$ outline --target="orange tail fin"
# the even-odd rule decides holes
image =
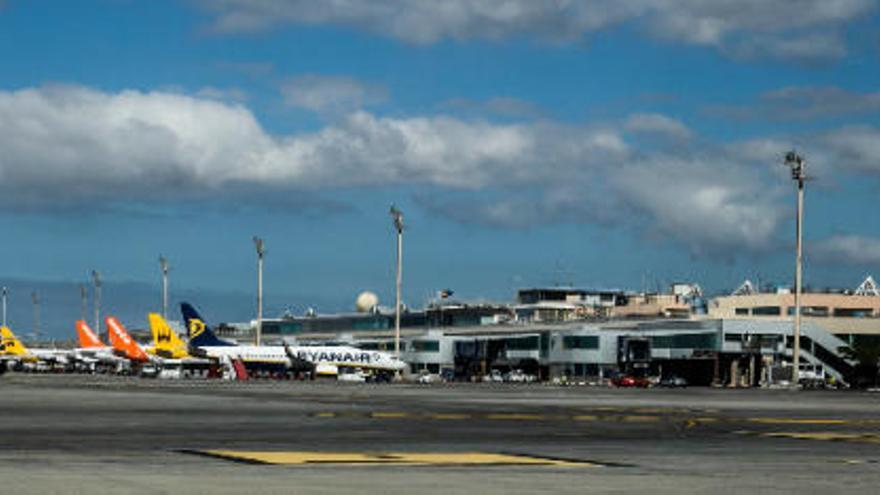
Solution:
[[[105,321],[108,329],[111,343],[114,349],[124,354],[125,357],[131,360],[141,362],[149,361],[149,357],[145,352],[130,335],[121,323],[113,316],[107,317]]]
[[[78,320],[76,323],[76,328],[80,347],[85,349],[98,348],[104,348],[106,346],[87,324],[84,320]]]

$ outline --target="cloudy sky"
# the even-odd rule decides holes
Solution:
[[[79,315],[76,286],[97,268],[107,281],[107,297],[139,320],[158,304],[159,253],[172,262],[172,299],[195,298],[221,319],[249,319],[255,284],[254,234],[267,240],[267,312],[349,309],[359,290],[374,290],[387,304],[393,291],[393,232],[387,208],[394,202],[406,213],[405,301],[419,307],[437,290],[450,288],[465,299],[509,300],[517,287],[569,283],[588,287],[655,288],[679,280],[694,280],[711,292],[733,288],[745,278],[786,284],[792,271],[794,190],[781,160],[786,149],[797,148],[808,160],[806,280],[814,286],[856,286],[867,272],[880,272],[880,38],[880,6],[875,0],[647,0],[643,1],[487,0],[428,2],[417,0],[102,0],[75,2],[0,0],[0,259],[20,328],[32,324],[29,287],[59,294],[43,303],[53,325]]]

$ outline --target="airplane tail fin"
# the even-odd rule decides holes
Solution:
[[[130,360],[144,362],[149,361],[149,357],[145,352],[131,336],[117,318],[111,316],[106,318],[105,322],[109,331],[110,341],[114,349],[118,351]]]
[[[189,357],[186,344],[180,338],[161,315],[156,313],[149,313],[148,317],[153,337],[156,354],[165,357],[177,359]]]
[[[79,346],[85,349],[102,348],[106,346],[88,325],[84,320],[78,320],[76,323],[76,327],[78,338]]]
[[[192,347],[231,346],[232,344],[226,341],[219,339],[213,331],[205,322],[193,306],[185,302],[181,304],[182,316],[188,330],[189,344]]]
[[[0,329],[0,338],[0,354],[15,356],[25,356],[29,354],[27,349],[8,327],[2,326]]]

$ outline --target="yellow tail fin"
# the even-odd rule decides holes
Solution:
[[[149,313],[148,317],[153,337],[154,343],[155,353],[163,357],[175,359],[180,359],[190,357],[186,343],[183,342],[177,334],[168,324],[162,316],[156,313]]]
[[[21,342],[12,332],[8,327],[2,326],[0,329],[0,336],[2,336],[2,340],[0,340],[0,354],[4,355],[19,356],[26,356],[30,354],[23,344]]]

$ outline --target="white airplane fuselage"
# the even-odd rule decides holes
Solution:
[[[246,345],[242,346],[207,346],[199,348],[209,357],[216,358],[227,357],[231,359],[238,359],[246,363],[260,363],[285,365],[290,363],[290,355],[309,362],[322,369],[329,369],[341,367],[350,367],[388,371],[400,371],[404,369],[405,363],[394,356],[383,352],[363,350],[348,346],[290,346],[286,348],[282,346],[259,346]]]

